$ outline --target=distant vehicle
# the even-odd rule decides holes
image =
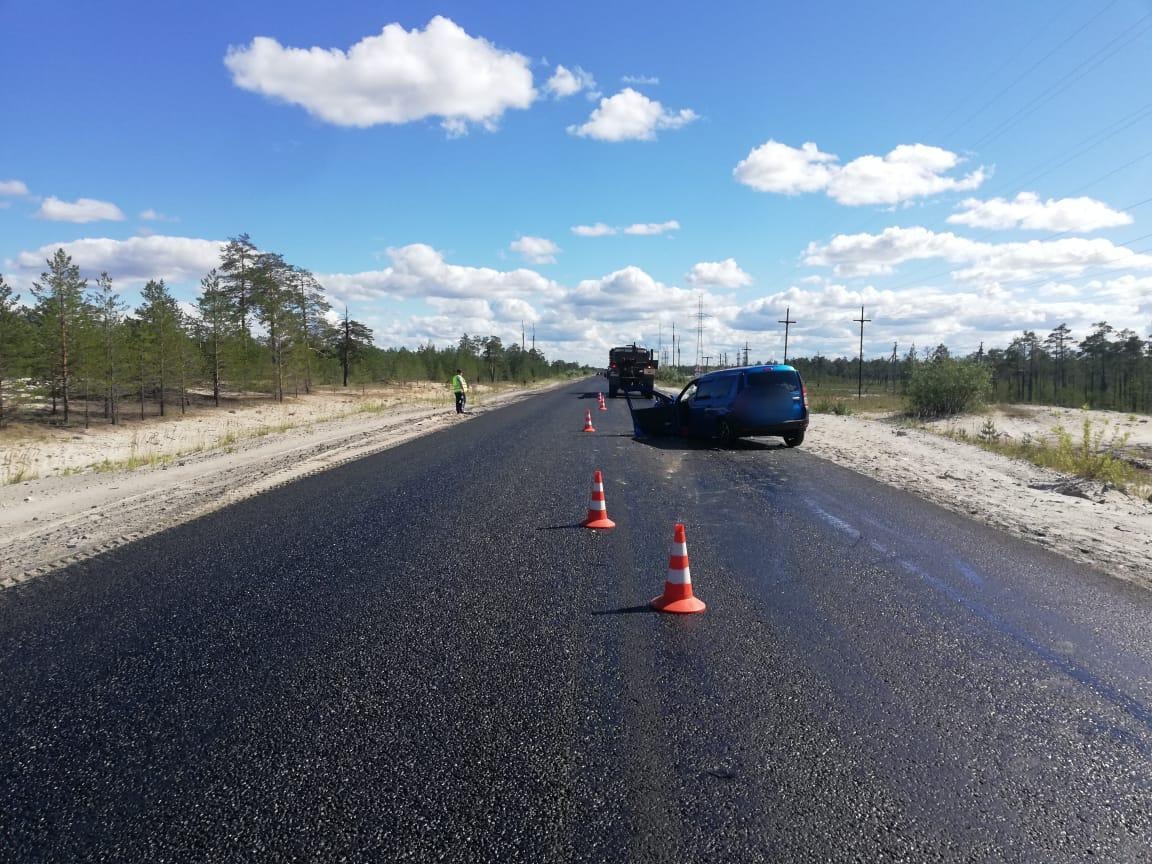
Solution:
[[[609,397],[614,398],[620,390],[626,393],[639,391],[645,398],[652,398],[655,384],[655,374],[659,364],[652,350],[633,345],[618,347],[610,349],[608,375]]]
[[[659,404],[651,408],[634,410],[633,415],[638,431],[650,434],[671,434],[689,437],[717,438],[726,445],[746,436],[781,436],[788,447],[796,447],[802,443],[809,424],[809,413],[806,389],[798,371],[790,365],[772,364],[717,370],[693,379],[675,398],[659,395]]]

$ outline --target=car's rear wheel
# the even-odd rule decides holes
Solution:
[[[790,448],[798,446],[804,441],[804,432],[798,432],[798,433],[794,433],[783,436],[783,439],[786,446]]]

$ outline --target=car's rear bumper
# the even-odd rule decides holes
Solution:
[[[786,421],[780,423],[751,425],[737,423],[737,434],[741,436],[772,436],[785,435],[805,431],[808,427],[810,420],[806,417],[802,419]]]

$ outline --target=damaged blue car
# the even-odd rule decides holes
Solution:
[[[781,436],[787,447],[795,447],[802,443],[809,423],[809,412],[807,392],[799,372],[790,365],[773,364],[724,369],[710,372],[690,381],[675,398],[656,392],[657,404],[646,408],[631,408],[636,435],[671,435],[717,439],[725,446],[739,438],[755,436]]]

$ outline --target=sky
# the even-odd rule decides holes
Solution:
[[[1027,329],[1043,336],[1062,323],[1082,338],[1099,321],[1150,336],[1152,308],[1152,0],[892,0],[888,2],[583,2],[576,4],[442,2],[186,3],[0,0],[0,271],[27,303],[50,254],[62,246],[91,280],[106,270],[131,306],[147,279],[163,278],[187,305],[227,239],[247,232],[255,244],[317,274],[334,306],[371,326],[379,346],[454,345],[464,333],[533,344],[549,358],[605,365],[608,347],[635,341],[668,351],[675,331],[684,365],[748,350],[752,360],[783,359],[784,319],[789,317],[789,355],[856,356],[862,306],[866,358],[946,344],[955,354],[1004,345]]]

